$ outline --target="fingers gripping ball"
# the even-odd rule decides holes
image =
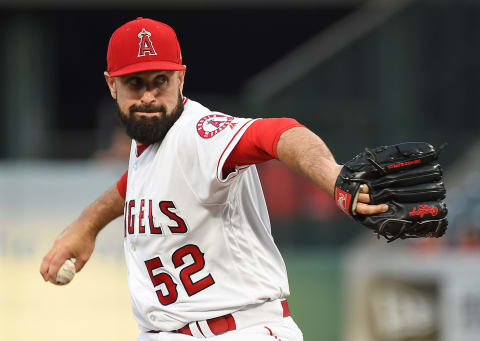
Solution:
[[[409,142],[388,146],[384,146],[372,149],[366,149],[344,165],[337,179],[335,187],[335,198],[337,203],[344,212],[389,241],[399,238],[440,237],[445,233],[448,224],[446,218],[448,210],[444,201],[446,191],[443,183],[442,170],[438,160],[439,150],[424,142]],[[369,187],[370,203],[375,204],[386,203],[389,207],[389,211],[372,215],[362,215],[355,212],[356,202],[363,183]]]
[[[56,283],[58,285],[65,285],[69,283],[74,277],[76,272],[75,267],[75,260],[76,259],[72,258],[71,259],[67,259],[57,272]]]

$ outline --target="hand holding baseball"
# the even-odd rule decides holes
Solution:
[[[59,236],[50,250],[43,259],[40,269],[40,273],[45,281],[60,285],[66,284],[71,281],[76,272],[79,272],[90,257],[94,248],[95,240],[93,236],[86,232],[84,227],[79,224],[73,224]]]
[[[122,214],[123,214],[124,199],[119,193],[116,186],[113,186],[92,204],[84,210],[80,216],[65,230],[61,234],[55,241],[52,247],[45,256],[42,261],[40,268],[40,272],[44,280],[56,284],[58,272],[67,260],[72,258],[76,259],[74,263],[75,272],[79,272],[90,258],[94,249],[96,237],[101,229],[108,223]]]

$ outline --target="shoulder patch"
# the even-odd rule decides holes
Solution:
[[[198,133],[201,137],[206,139],[211,138],[223,130],[232,123],[234,117],[226,115],[218,114],[213,114],[211,115],[205,116],[199,120],[196,127]]]

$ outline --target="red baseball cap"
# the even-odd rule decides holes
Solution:
[[[177,38],[175,31],[169,26],[161,22],[150,19],[140,17],[135,20],[128,22],[117,29],[112,35],[109,42],[107,54],[107,70],[110,76],[119,76],[131,73],[152,70],[185,70],[186,66],[182,64],[181,50]]]

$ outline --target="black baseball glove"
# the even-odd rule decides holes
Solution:
[[[398,238],[441,237],[447,229],[447,207],[443,200],[446,192],[442,179],[442,170],[438,160],[439,150],[424,142],[408,142],[389,146],[384,146],[372,149],[365,148],[365,152],[361,153],[345,164],[336,180],[335,191],[335,199],[339,207],[346,213],[381,236],[385,237],[390,242]],[[368,185],[371,204],[388,204],[389,208],[387,212],[371,215],[364,215],[358,214],[354,211],[362,184]]]

